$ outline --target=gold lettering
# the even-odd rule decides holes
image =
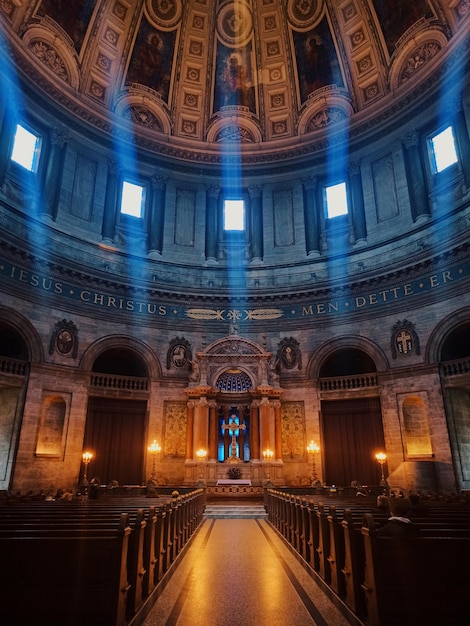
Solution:
[[[438,276],[437,275],[433,275],[429,277],[431,288],[433,288],[437,286],[439,286]]]
[[[129,311],[134,311],[134,302],[130,300],[129,300],[127,301],[126,302],[126,310]]]
[[[107,306],[111,307],[116,308],[116,299],[114,297],[110,296],[108,296],[108,304]]]
[[[387,291],[383,291],[379,292],[379,295],[382,297],[382,301],[385,302],[387,301]]]
[[[323,314],[327,311],[325,311],[325,306],[322,302],[321,304],[318,304],[316,308],[317,308],[317,314]]]
[[[395,288],[391,288],[390,290],[393,294],[395,299],[399,298],[398,297],[398,292],[399,288],[397,287],[393,287]]]
[[[453,279],[451,276],[451,272],[449,271],[444,271],[442,275],[443,281],[445,283],[449,281],[452,281]]]
[[[376,304],[378,303],[376,294],[369,294],[369,302],[371,305]]]
[[[95,293],[94,296],[94,304],[98,304],[103,305],[104,303],[104,296]]]
[[[86,302],[89,302],[91,297],[91,295],[89,291],[82,291],[80,294],[80,299]]]
[[[159,314],[165,316],[167,312],[166,310],[166,306],[162,305],[160,305],[159,308]]]
[[[362,296],[358,297],[356,297],[356,308],[359,308],[365,305],[366,303],[366,299]]]
[[[312,305],[310,305],[307,307],[304,306],[302,309],[302,316],[309,315],[313,315],[313,310]]]
[[[329,312],[334,311],[338,312],[339,308],[338,303],[328,303],[328,308]]]
[[[410,283],[404,285],[404,296],[409,295],[413,293],[412,288],[412,284]]]

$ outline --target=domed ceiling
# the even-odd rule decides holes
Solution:
[[[315,135],[348,119],[366,124],[395,99],[429,77],[452,40],[463,39],[468,29],[469,0],[459,0],[180,0],[2,0],[0,7],[16,66],[69,112],[107,133],[131,131],[142,148],[191,160],[210,162],[219,158],[223,146],[240,145],[243,153],[280,158],[302,142],[315,142]]]

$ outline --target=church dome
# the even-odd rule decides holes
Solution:
[[[3,131],[21,118],[41,139],[44,156],[37,183],[48,188],[44,195],[14,172],[3,193],[13,205],[30,198],[28,209],[19,208],[10,231],[28,228],[47,239],[47,250],[64,272],[77,274],[107,293],[112,282],[112,301],[124,306],[124,291],[139,291],[139,302],[170,297],[176,314],[213,322],[235,297],[252,321],[284,319],[292,301],[307,311],[345,305],[352,293],[359,303],[407,275],[417,280],[425,264],[435,265],[437,254],[460,255],[463,231],[463,211],[455,212],[443,236],[440,208],[449,198],[463,209],[470,176],[465,116],[468,109],[469,2],[349,0],[247,0],[210,2],[206,0],[81,0],[73,3],[57,0],[3,4]],[[447,174],[435,176],[429,139],[452,123],[460,157]],[[224,224],[225,200],[242,199],[245,221],[240,235],[226,235]],[[121,212],[123,184],[129,182],[142,188],[142,213],[137,220]],[[337,219],[329,219],[328,188],[344,185],[345,208]],[[2,179],[11,167],[7,160],[10,137],[0,167]],[[34,216],[47,223],[22,224],[22,218]],[[221,299],[205,314],[208,297]],[[178,301],[191,302],[191,308],[177,309]]]
[[[57,0],[3,4],[3,16],[11,54],[22,73],[63,110],[80,124],[93,126],[114,142],[129,142],[140,150],[179,162],[212,165],[237,156],[248,165],[285,163],[324,151],[326,145],[383,132],[384,125],[410,114],[403,111],[427,102],[444,70],[451,75],[454,63],[468,52],[468,3],[419,0],[413,2],[395,1],[255,0],[224,1],[184,0],[94,1],[64,2]]]

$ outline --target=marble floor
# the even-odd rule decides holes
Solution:
[[[330,594],[322,582],[288,546],[265,519],[205,519],[190,543],[154,592],[152,603],[142,624],[146,626],[344,626],[361,624],[336,597]]]

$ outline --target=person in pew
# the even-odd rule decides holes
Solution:
[[[100,497],[101,483],[100,479],[98,477],[94,477],[91,481],[89,487],[88,498],[91,499],[97,499]]]
[[[387,495],[383,494],[381,494],[377,496],[377,508],[380,513],[388,515],[390,514],[390,500]]]
[[[377,531],[377,536],[400,538],[415,537],[420,534],[420,530],[412,521],[408,516],[408,512],[410,508],[410,503],[408,499],[394,498],[390,502],[390,507],[391,515],[383,526],[380,527]]]
[[[412,518],[415,517],[423,517],[427,516],[429,511],[428,508],[424,502],[422,502],[418,494],[413,492],[409,494],[408,498],[410,502],[410,507],[408,513],[408,517]]]
[[[73,499],[73,491],[70,489],[66,489],[63,493],[60,498],[61,501],[67,501],[71,502]]]

